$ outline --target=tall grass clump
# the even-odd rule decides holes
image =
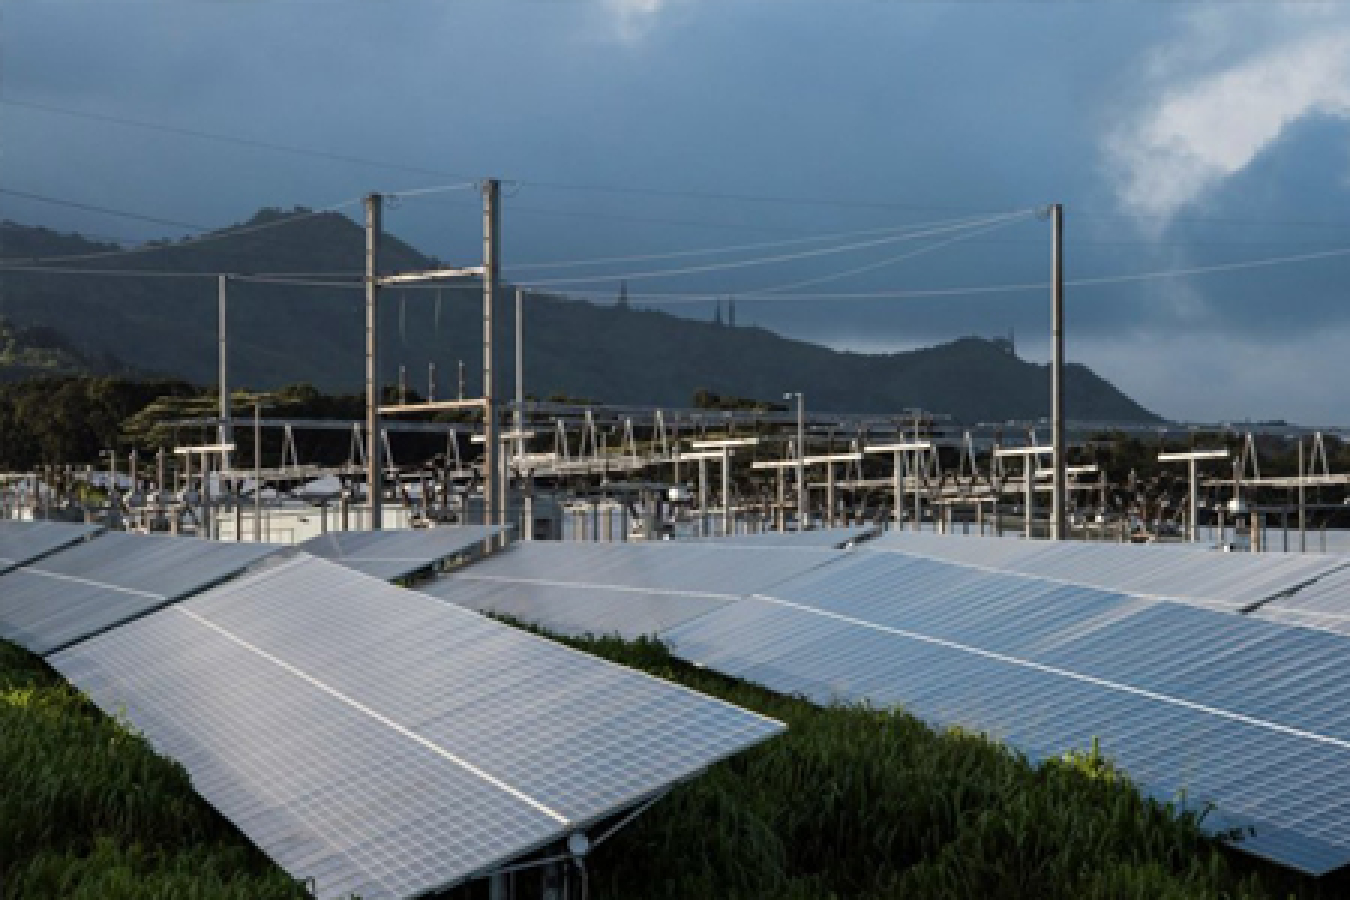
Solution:
[[[979,734],[931,728],[901,711],[844,705],[822,708],[800,699],[783,697],[680,662],[655,641],[567,640],[573,646],[711,694],[788,723],[788,733],[728,760],[679,788],[593,854],[589,862],[593,897],[632,900],[708,897],[766,900],[770,898],[988,898],[1154,900],[1158,898],[1263,898],[1347,896],[1345,881],[1317,883],[1235,853],[1206,832],[1201,814],[1146,798],[1097,745],[1038,765]]]
[[[143,738],[103,714],[35,657],[0,641],[0,898],[44,898],[118,900],[125,898],[199,898],[203,900],[267,900],[304,897],[303,889],[249,844],[233,827],[193,792],[183,768],[155,754]]]

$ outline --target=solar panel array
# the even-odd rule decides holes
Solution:
[[[401,578],[431,567],[449,558],[476,550],[490,538],[502,532],[501,527],[463,526],[369,532],[330,532],[315,537],[302,543],[299,548],[318,557],[327,558],[347,567],[386,580]]]
[[[1182,604],[1061,584],[1053,581],[883,553],[856,553],[852,557],[672,629],[664,635],[678,657],[821,704],[839,700],[899,706],[936,724],[980,729],[1041,759],[1088,747],[1095,738],[1120,766],[1154,795],[1171,800],[1184,791],[1191,804],[1215,803],[1219,812],[1210,823],[1252,826],[1257,832],[1238,845],[1251,852],[1316,875],[1350,863],[1350,795],[1328,786],[1350,784],[1350,708],[1342,699],[1350,688],[1350,644],[1336,636]]]
[[[102,531],[101,527],[95,525],[41,520],[37,521],[0,520],[0,573],[32,561],[52,552],[86,539]]]
[[[106,710],[119,710],[162,751],[185,764],[198,791],[297,878],[315,878],[317,896],[412,897],[464,881],[624,810],[783,728],[775,721],[505,626],[417,592],[403,590],[303,553],[53,655],[51,662]]]
[[[1324,555],[1224,553],[1204,550],[1178,551],[1179,545],[1165,545],[1011,540],[987,537],[960,537],[919,532],[891,531],[861,545],[868,551],[895,551],[1009,572],[1050,578],[1089,587],[1170,598],[1179,601],[1238,611],[1263,602],[1283,591],[1319,577],[1341,566],[1344,560]]]
[[[222,543],[188,538],[112,532],[0,575],[0,636],[41,655],[129,620],[233,576],[279,549],[271,545]]]
[[[936,724],[981,729],[1039,759],[1100,743],[1106,753],[1148,791],[1169,801],[1183,792],[1191,805],[1217,804],[1206,822],[1217,828],[1245,826],[1257,829],[1240,847],[1315,875],[1350,863],[1350,791],[1350,725],[1350,645],[1340,636],[1266,620],[1295,614],[1350,617],[1350,564],[1344,559],[1230,554],[1167,546],[1032,542],[901,533],[844,552],[728,545],[719,541],[626,545],[523,545],[439,582],[431,589],[463,605],[509,614],[566,633],[656,633],[687,661],[821,703],[841,700],[900,706]]]
[[[576,636],[615,634],[629,639],[654,634],[736,601],[737,596],[759,590],[839,558],[842,552],[808,547],[799,549],[751,546],[723,546],[718,542],[671,542],[618,544],[525,542],[418,589],[466,607],[540,625],[556,633]]]

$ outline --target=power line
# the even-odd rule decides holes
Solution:
[[[425,176],[475,179],[479,176],[378,160],[357,156],[299,147],[273,142],[187,128],[83,110],[77,110],[43,103],[0,97],[0,104],[52,114],[127,127],[139,128],[174,135],[290,154],[411,173]]]
[[[975,226],[984,223],[976,222],[959,225],[933,228],[920,232],[911,232],[847,244],[783,254],[673,269],[655,270],[545,280],[526,283],[527,287],[543,287],[572,284],[584,284],[669,277],[681,275],[695,274],[773,264],[854,251]],[[1029,211],[1019,211],[1015,213],[1006,213],[1002,216],[1023,216]]]
[[[193,249],[202,244],[259,232],[298,221],[330,213],[361,202],[361,198],[355,198],[317,210],[308,210],[253,225],[226,229],[188,238],[172,243],[153,243],[137,247],[70,255],[43,257],[0,257],[0,270],[15,268],[11,263],[21,263],[27,265],[46,263],[78,262],[174,250]]]
[[[930,253],[956,243],[973,239],[975,236],[1004,227],[1031,214],[1023,213],[1017,215],[1006,217],[966,234],[959,234],[920,248],[847,270],[774,287],[738,292],[737,296],[748,297],[765,296],[788,292],[796,289],[844,279],[894,265],[900,262]]]
[[[0,194],[42,203],[70,208],[154,224],[187,229],[193,231],[205,230],[200,226],[169,219],[160,218],[81,202],[68,200],[12,189],[0,188]]]
[[[936,226],[949,225],[960,227],[967,224],[978,224],[986,219],[971,223],[967,220],[912,226],[890,226],[820,235],[806,236],[736,245],[691,249],[658,253],[589,259],[516,264],[506,268],[510,271],[520,271],[545,268],[558,269],[690,257],[714,255],[805,244],[882,234],[900,235]]]

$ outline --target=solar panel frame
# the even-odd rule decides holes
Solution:
[[[211,542],[193,538],[106,531],[96,538],[0,575],[0,635],[42,656],[129,621],[228,579],[284,549],[273,545]]]
[[[443,578],[417,587],[423,592],[466,608],[536,625],[553,633],[575,637],[615,635],[626,640],[657,636],[668,629],[736,601],[736,596],[694,592],[675,593],[628,587],[547,584],[479,577],[470,572]]]
[[[367,897],[411,896],[452,886],[650,799],[731,754],[782,731],[781,723],[487,619],[418,592],[403,590],[324,560],[301,554],[57,654],[51,662],[105,709],[118,708],[163,751],[185,763],[198,790],[293,875],[319,878],[319,896],[334,896],[358,884]],[[482,774],[491,791],[474,793],[479,815],[508,826],[486,847],[456,849],[472,830],[442,817],[434,833],[408,818],[459,809],[468,801],[446,802],[433,772],[415,784],[395,780],[394,793],[358,803],[343,772],[370,768],[363,759],[312,760],[305,750],[311,731],[324,741],[341,732],[344,750],[371,746],[371,729],[392,731],[450,764]],[[335,698],[362,717],[337,732],[323,730],[328,713],[314,714],[308,703],[327,708]],[[329,822],[347,834],[359,835],[372,801],[378,812],[370,845],[354,839],[337,848],[326,836]],[[289,759],[330,766],[317,782],[304,770],[287,784]],[[290,704],[291,728],[272,712],[267,703]],[[278,813],[267,798],[284,797],[295,806]],[[266,735],[246,746],[237,743],[240,734]],[[301,826],[322,838],[316,841],[291,832]]]
[[[467,525],[458,527],[440,527],[423,529],[358,532],[330,531],[303,542],[297,549],[384,580],[403,578],[433,567],[452,557],[467,553],[508,529],[496,527]]]
[[[563,542],[520,542],[503,551],[478,561],[449,577],[494,578],[570,585],[644,589],[672,593],[690,592],[734,596],[760,591],[802,573],[845,557],[847,552],[824,548],[721,545],[713,542],[660,541],[624,543]]]
[[[803,531],[765,531],[749,534],[738,534],[714,537],[685,539],[684,542],[697,543],[705,542],[726,546],[757,546],[812,547],[827,549],[842,549],[847,545],[870,537],[878,533],[877,526],[860,526],[818,529]]]
[[[33,521],[0,519],[0,574],[95,536],[104,529],[100,525],[42,520]]]
[[[1323,576],[1342,565],[1344,561],[1327,555],[1219,553],[1199,546],[1012,540],[983,536],[956,536],[918,532],[890,531],[860,546],[861,552],[896,552],[1064,581],[1098,589],[1166,598],[1182,602],[1239,612],[1261,604],[1298,585]]]

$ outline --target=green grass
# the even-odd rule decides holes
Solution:
[[[193,792],[184,769],[156,755],[144,740],[97,710],[39,660],[8,643],[0,642],[0,898],[61,898],[65,900],[117,900],[135,898],[214,900],[274,900],[303,897],[305,892]]]
[[[787,734],[728,761],[679,789],[591,858],[593,896],[597,898],[858,898],[1239,898],[1343,896],[1346,885],[1322,887],[1235,854],[1204,834],[1197,817],[1145,799],[1095,748],[1038,767],[982,736],[951,730],[937,733],[904,713],[857,707],[819,708],[679,663],[657,643],[599,639],[567,643],[785,721]]]
[[[1196,817],[1144,799],[1097,747],[1038,767],[977,734],[933,730],[899,712],[856,707],[819,708],[682,664],[655,642],[601,639],[565,642],[785,721],[789,733],[730,759],[677,789],[592,853],[588,863],[592,900],[780,900],[915,898],[1140,898],[1326,898],[1350,895],[1345,878],[1315,883],[1237,854],[1205,836]],[[144,741],[99,712],[37,659],[0,641],[0,898],[292,898],[304,892],[195,795],[182,768],[153,754]],[[450,892],[456,900],[485,896],[479,885]]]

